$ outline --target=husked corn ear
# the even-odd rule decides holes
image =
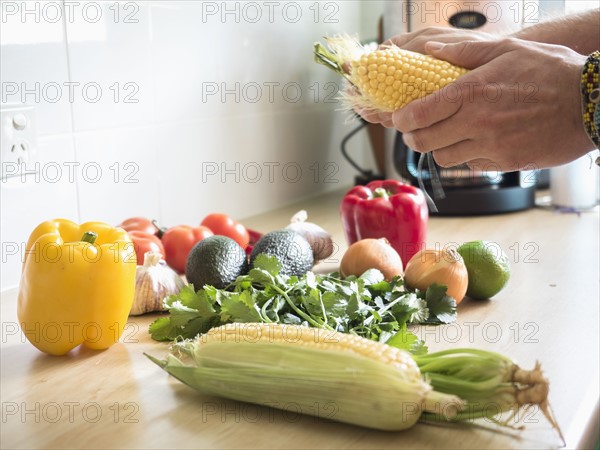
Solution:
[[[353,335],[293,325],[265,324],[231,324],[216,328],[193,341],[185,341],[174,346],[166,361],[153,360],[171,374],[185,383],[207,394],[293,411],[377,429],[398,430],[408,428],[416,423],[423,411],[431,411],[451,419],[464,405],[458,397],[436,392],[421,376],[419,369],[409,353]]]
[[[367,50],[355,39],[347,36],[327,38],[330,52],[319,44],[315,44],[315,57],[318,62],[326,65],[344,76],[354,86],[355,92],[343,96],[348,106],[366,108],[389,112],[400,109],[412,101],[428,95],[445,86],[465,74],[468,70],[431,56],[404,50],[392,45],[372,51]]]
[[[364,55],[357,61],[353,61],[351,70],[353,83],[375,108],[384,111],[394,111],[403,107],[412,101],[432,93],[448,84],[467,72],[467,70],[430,56],[407,51],[393,46]]]

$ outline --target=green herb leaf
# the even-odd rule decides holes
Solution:
[[[251,282],[257,284],[264,286],[267,286],[275,284],[275,278],[271,273],[266,270],[258,268],[254,268],[249,271],[248,276]],[[263,254],[258,256],[264,256]]]
[[[406,350],[415,355],[422,355],[427,354],[428,349],[424,341],[420,340],[415,334],[407,330],[405,326],[403,328],[392,336],[385,342],[389,345],[401,349]]]
[[[429,318],[423,322],[434,324],[445,324],[450,323],[456,320],[457,313],[456,308],[456,300],[446,294],[447,286],[434,284],[427,289],[425,295],[425,299],[429,312]]]
[[[384,281],[384,276],[382,272],[377,269],[369,269],[358,278],[362,279],[367,286],[372,285],[376,285],[376,284]]]
[[[341,279],[338,274],[320,275],[310,272],[301,277],[280,275],[281,265],[276,258],[259,254],[247,275],[238,277],[227,289],[217,289],[212,286],[205,286],[197,292],[192,285],[185,286],[178,295],[168,297],[164,303],[171,316],[158,318],[150,327],[151,336],[157,340],[174,340],[180,337],[191,338],[219,325],[234,322],[270,322],[320,327],[358,335],[409,350],[416,354],[428,351],[421,340],[406,330],[407,323],[448,323],[456,318],[456,302],[446,295],[446,286],[432,286],[425,292],[406,292],[400,276],[386,282],[379,270],[369,270],[359,277],[353,276]]]
[[[264,254],[260,254],[253,260],[253,268],[261,269],[267,272],[274,277],[278,275],[283,267],[276,257],[271,256]]]
[[[160,317],[150,324],[149,329],[149,333],[151,334],[152,338],[158,341],[171,341],[176,339],[180,333],[181,328],[173,325],[170,317]]]
[[[228,316],[228,321],[237,322],[263,322],[262,318],[256,307],[254,299],[248,290],[238,293],[233,293],[224,297],[221,306],[221,317],[223,318]]]
[[[186,307],[192,308],[196,308],[197,300],[197,294],[192,284],[187,284],[189,285],[185,285],[177,295],[170,295],[165,299],[165,303],[168,307],[177,302]]]
[[[426,301],[417,297],[414,293],[396,293],[396,295],[392,295],[389,299],[396,299],[397,303],[390,309],[395,319],[401,324],[408,323],[421,323],[427,320],[429,316],[429,310]]]

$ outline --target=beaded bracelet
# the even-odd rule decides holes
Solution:
[[[600,51],[594,51],[588,58],[584,66],[581,81],[581,89],[583,104],[583,119],[585,130],[598,149],[600,146]]]

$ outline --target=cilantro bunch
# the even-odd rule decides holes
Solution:
[[[446,295],[446,286],[433,285],[425,292],[411,292],[405,289],[402,278],[396,277],[390,281],[385,281],[381,272],[375,269],[369,270],[359,277],[352,276],[342,279],[337,273],[321,275],[310,272],[301,277],[280,275],[281,267],[276,258],[259,254],[248,274],[240,277],[224,290],[208,286],[196,291],[192,285],[185,286],[178,294],[167,297],[163,302],[170,315],[156,319],[150,326],[149,332],[154,340],[169,341],[192,338],[214,327],[233,322],[256,322],[294,324],[321,328],[354,334],[411,351],[415,354],[427,353],[426,344],[406,329],[409,324],[435,324],[450,323],[456,319],[456,303],[454,299]]]

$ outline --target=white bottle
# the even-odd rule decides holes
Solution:
[[[598,204],[599,180],[599,174],[600,168],[594,163],[597,156],[597,150],[570,163],[550,169],[550,192],[553,206],[583,210],[592,208]]]

